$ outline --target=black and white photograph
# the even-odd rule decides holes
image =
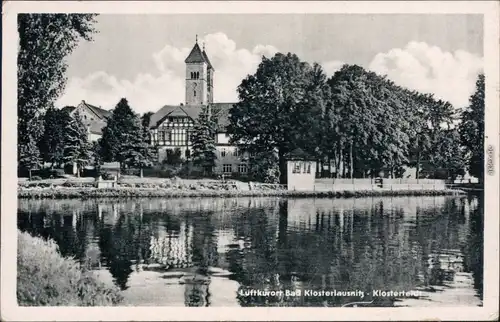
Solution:
[[[4,5],[3,43],[10,48],[3,60],[2,135],[2,308],[12,304],[17,308],[1,309],[4,320],[110,319],[105,313],[86,316],[88,306],[123,310],[122,319],[260,319],[385,319],[384,309],[401,319],[437,318],[498,319],[498,117],[498,25],[498,2],[460,2],[472,9],[430,1],[415,12],[408,10],[382,12],[376,3],[293,3],[253,3],[256,12],[245,12],[228,3],[172,2],[116,2],[44,2],[30,8],[26,3]],[[280,309],[271,315],[253,316],[240,308]],[[37,315],[28,309],[49,308],[69,313]],[[159,309],[183,311],[182,315],[150,315]],[[208,308],[227,309],[232,315],[217,315]],[[394,2],[396,8],[404,8],[405,2]]]

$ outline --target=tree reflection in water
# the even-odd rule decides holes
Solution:
[[[472,272],[476,290],[482,299],[483,259],[483,196],[462,197],[429,197],[342,199],[218,199],[146,200],[115,202],[79,201],[19,201],[18,224],[20,229],[55,239],[64,255],[74,256],[91,269],[108,269],[116,284],[123,289],[130,287],[130,276],[144,267],[183,272],[185,306],[212,306],[211,282],[214,268],[229,271],[231,279],[239,283],[235,296],[241,306],[340,306],[349,302],[360,301],[359,296],[341,297],[304,296],[304,290],[371,291],[375,289],[405,291],[446,284],[453,280],[456,272]],[[244,295],[249,290],[285,291],[302,290],[302,296],[270,296]],[[396,298],[379,299],[369,296],[362,301],[374,301],[373,306],[392,305]],[[223,235],[232,237],[226,240]]]

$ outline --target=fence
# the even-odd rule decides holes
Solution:
[[[314,190],[319,191],[344,191],[367,190],[442,190],[446,189],[446,184],[445,180],[427,179],[377,179],[338,179],[328,180],[320,179],[315,181]]]
[[[417,179],[399,178],[395,179],[377,178],[367,178],[363,179],[359,178],[349,179],[342,178],[340,179],[333,178],[329,179],[316,179],[315,181],[316,183],[335,184],[349,184],[362,185],[369,184],[367,185],[376,184],[380,179],[382,183],[391,185],[398,184],[435,184],[437,185],[445,183],[445,180],[435,179]]]

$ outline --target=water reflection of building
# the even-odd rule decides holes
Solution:
[[[19,206],[20,228],[55,238],[64,254],[93,262],[92,268],[97,268],[100,264],[92,259],[97,257],[121,285],[127,284],[134,261],[144,259],[154,264],[156,258],[170,258],[169,262],[190,276],[206,276],[214,273],[199,273],[209,267],[227,268],[242,288],[257,288],[278,289],[338,287],[336,289],[379,286],[410,289],[418,285],[431,285],[450,282],[454,274],[462,276],[462,272],[474,272],[474,286],[481,289],[482,277],[482,210],[475,198],[459,198],[429,197],[423,198],[301,199],[240,199],[213,202],[206,200],[198,204],[192,200],[155,200],[136,203],[135,209],[128,201],[116,206],[108,202],[61,201],[55,206],[50,202],[28,202]],[[209,305],[217,297],[212,294],[214,279],[211,284],[184,283],[184,299],[185,305]],[[334,306],[342,303],[316,303],[309,299],[297,299],[297,303],[275,301],[277,305],[323,305]],[[152,235],[165,250],[149,255]],[[246,305],[259,305],[259,299],[246,298]]]
[[[157,237],[151,235],[150,250],[152,263],[164,264],[166,268],[186,268],[192,266],[193,227],[185,222],[181,222],[179,231],[171,232],[173,231],[166,231],[159,226],[157,232],[156,230]]]

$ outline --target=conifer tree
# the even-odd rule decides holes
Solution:
[[[153,155],[149,145],[145,139],[145,135],[138,118],[136,118],[136,123],[134,127],[137,129],[137,133],[133,130],[130,134],[123,136],[126,138],[124,142],[121,147],[120,157],[119,159],[125,164],[130,167],[139,168],[140,172],[140,177],[143,178],[143,169],[152,165]]]
[[[204,106],[196,121],[191,139],[192,145],[192,159],[194,164],[203,167],[205,174],[211,175],[214,167],[216,158],[217,158],[216,153],[215,137],[216,133],[216,115],[217,111],[212,110],[208,107]]]
[[[88,130],[77,111],[73,116],[69,118],[64,127],[64,153],[63,160],[67,163],[76,163],[77,169],[77,176],[80,176],[80,172],[83,167],[89,164],[92,156],[91,145],[88,140]]]
[[[126,166],[133,167],[137,167],[141,169],[141,174],[144,167],[151,165],[152,161],[152,154],[148,145],[145,139],[145,135],[143,127],[139,118],[133,111],[125,98],[122,98],[117,105],[103,130],[103,135],[100,142],[103,160],[109,162],[119,162],[122,169]]]

